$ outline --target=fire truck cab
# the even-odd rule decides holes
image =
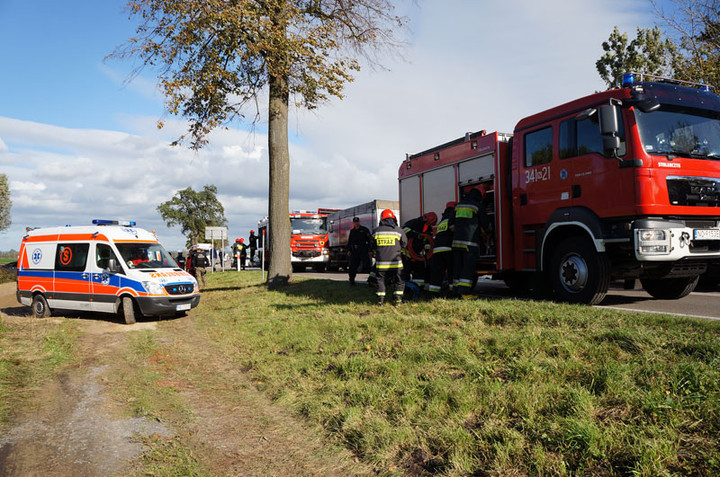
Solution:
[[[491,274],[518,288],[547,284],[557,300],[593,304],[602,301],[612,279],[640,279],[646,291],[656,298],[677,299],[690,293],[707,267],[720,259],[720,98],[705,87],[659,78],[644,82],[641,75],[625,75],[621,88],[594,94],[520,120],[513,134],[477,132],[406,158],[399,170],[401,216],[406,217],[433,211],[439,214],[445,201],[457,200],[470,188],[479,188],[484,196],[482,212],[489,216],[491,225],[484,230],[477,274]]]

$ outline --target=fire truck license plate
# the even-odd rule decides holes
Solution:
[[[694,240],[720,240],[720,229],[694,229]]]
[[[183,311],[190,310],[191,308],[191,304],[180,304],[176,306],[176,311]]]

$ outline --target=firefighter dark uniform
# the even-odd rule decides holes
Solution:
[[[405,254],[405,264],[413,282],[422,289],[426,281],[426,270],[427,260],[432,254],[432,236],[433,232],[432,228],[437,222],[437,215],[433,212],[429,212],[420,217],[410,220],[403,225],[403,229],[408,239],[408,245]]]
[[[390,209],[382,210],[380,223],[373,233],[373,239],[372,246],[375,252],[376,263],[378,304],[383,304],[386,294],[386,281],[391,284],[395,303],[401,303],[405,285],[402,276],[403,265],[402,260],[402,254],[407,244],[407,238],[405,234],[397,225],[397,221],[394,214]]]
[[[429,262],[429,272],[428,281],[426,288],[431,297],[438,297],[442,291],[442,286],[446,276],[452,285],[453,273],[453,261],[452,246],[454,227],[454,214],[455,202],[449,202],[446,206],[441,219],[436,228],[433,245],[433,252]]]
[[[477,189],[472,189],[463,200],[456,205],[454,223],[455,227],[452,244],[453,254],[453,295],[458,296],[471,292],[476,279],[476,261],[478,256],[480,235],[479,212],[481,200],[481,192]]]
[[[250,266],[253,266],[253,263],[255,256],[257,248],[258,241],[258,237],[255,235],[254,230],[250,230],[249,240],[250,258]]]
[[[371,267],[370,248],[373,238],[368,228],[361,225],[358,217],[353,217],[353,226],[348,235],[348,240],[349,266],[348,270],[349,276],[349,281],[351,285],[355,285],[355,278],[360,268],[364,272],[369,273]]]

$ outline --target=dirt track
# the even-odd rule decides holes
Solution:
[[[80,361],[35,392],[33,402],[18,412],[11,426],[0,430],[0,476],[88,476],[127,475],[141,469],[137,458],[143,451],[142,436],[159,436],[164,439],[179,435],[194,454],[201,457],[203,466],[215,475],[361,475],[373,472],[355,462],[349,453],[330,448],[319,431],[310,428],[270,402],[241,371],[212,351],[214,347],[195,327],[193,315],[201,311],[201,306],[184,319],[160,322],[147,320],[128,327],[111,316],[87,317],[55,317],[47,319],[58,324],[71,319],[79,326]],[[191,417],[186,420],[160,419],[160,422],[128,417],[128,403],[120,401],[118,389],[129,366],[124,358],[131,333],[147,329],[174,354],[168,362],[197,363],[201,370],[201,381],[188,381],[187,369],[163,368],[165,380],[182,398]],[[0,285],[0,310],[6,323],[24,323],[32,319],[29,308],[20,306],[15,299],[15,283]]]

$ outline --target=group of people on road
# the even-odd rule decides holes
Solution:
[[[439,221],[436,213],[430,212],[408,221],[400,228],[392,209],[382,210],[378,226],[372,233],[355,218],[348,237],[349,269],[350,284],[354,286],[358,269],[371,270],[371,254],[375,255],[375,265],[370,274],[368,282],[376,281],[378,304],[382,305],[388,293],[392,293],[395,303],[402,303],[406,285],[416,290],[415,296],[423,294],[431,298],[444,296],[458,298],[471,292],[477,278],[476,263],[482,249],[487,248],[492,225],[486,213],[486,190],[476,187],[467,191],[459,202],[448,202]]]
[[[199,287],[204,288],[206,284],[205,278],[206,270],[211,264],[210,258],[208,256],[208,251],[201,248],[196,245],[192,245],[189,249],[187,258],[184,256],[182,251],[178,252],[176,259],[178,266],[186,271],[196,278]],[[248,248],[251,263],[255,256],[257,248],[258,238],[251,229],[249,239],[249,245],[246,245],[243,238],[238,238],[232,247],[233,256],[241,266],[243,271],[246,269],[246,260],[248,256]]]

